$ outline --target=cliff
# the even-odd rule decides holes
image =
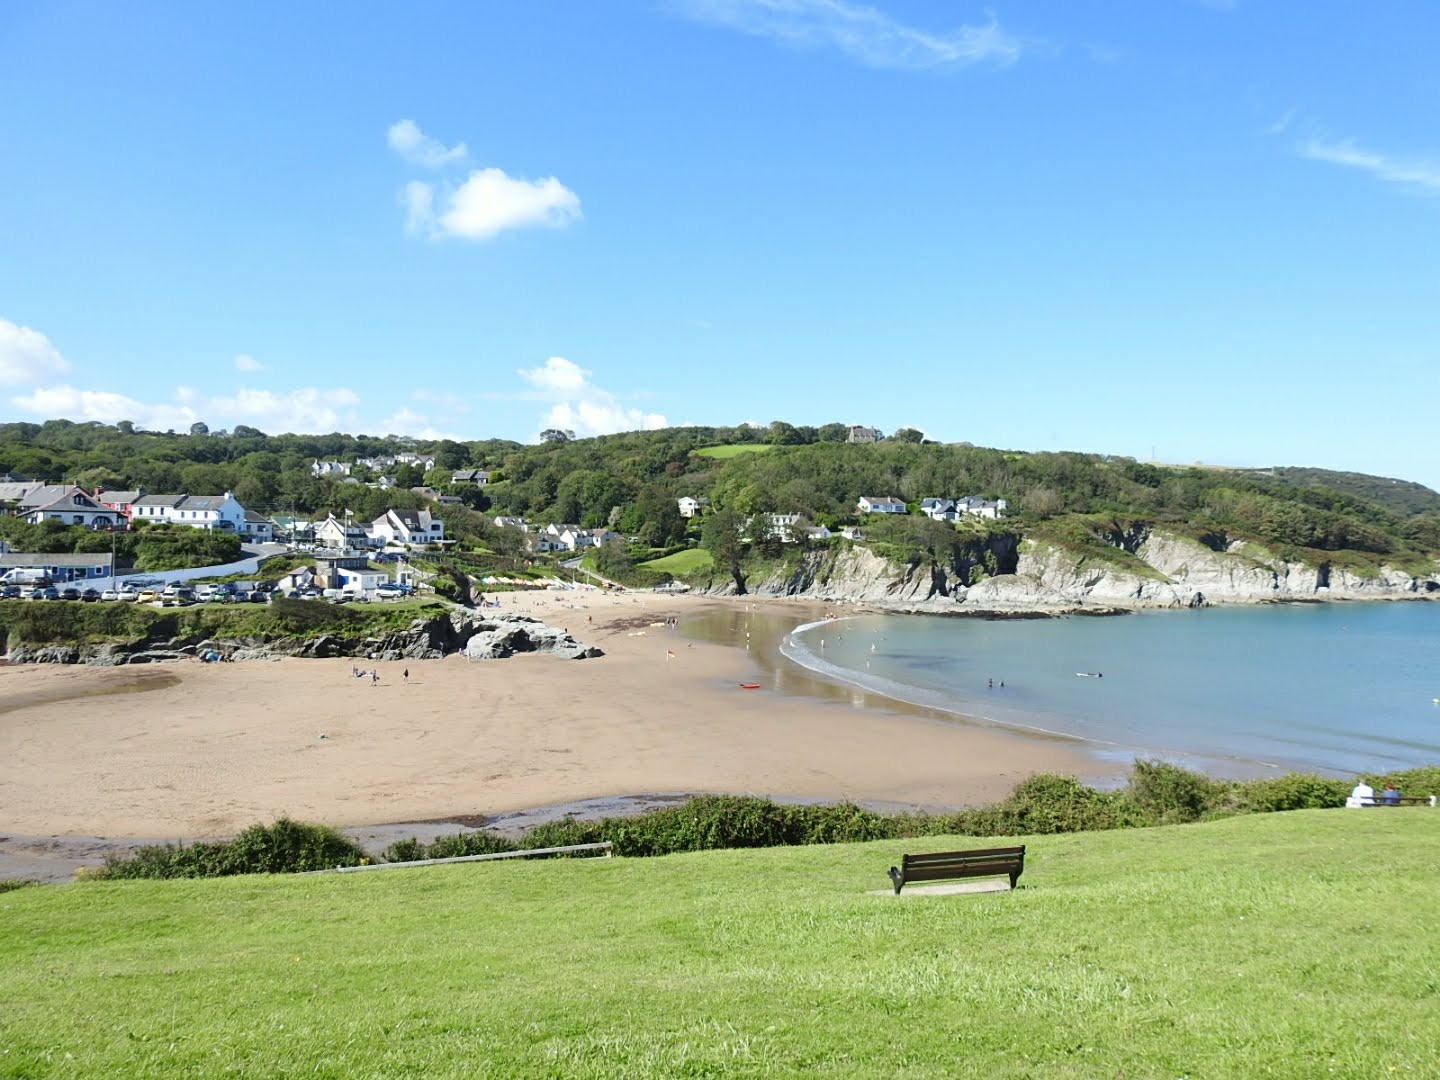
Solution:
[[[897,565],[862,545],[807,552],[782,567],[751,574],[746,590],[757,595],[794,596],[823,601],[862,603],[891,610],[937,613],[1016,614],[1028,612],[1095,611],[1345,599],[1440,598],[1440,560],[1420,576],[1387,565],[1366,573],[1325,563],[1313,565],[1281,559],[1255,544],[1218,539],[1215,548],[1175,533],[1143,528],[1109,538],[1114,550],[1101,559],[1044,541],[999,539],[989,561],[1006,571],[984,577],[980,559],[968,558],[946,566],[927,559]],[[732,594],[733,585],[716,579],[700,592]]]

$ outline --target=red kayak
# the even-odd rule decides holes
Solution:
[[[757,689],[761,687],[761,684],[755,683],[742,683],[739,688],[746,689]]]

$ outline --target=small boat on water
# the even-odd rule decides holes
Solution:
[[[1076,677],[1096,678],[1103,677],[1103,673],[1075,672]]]
[[[738,685],[743,689],[756,689],[760,688],[761,684],[755,683],[743,683]]]

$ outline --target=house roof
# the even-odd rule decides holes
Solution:
[[[112,556],[108,553],[101,554],[85,553],[8,553],[0,556],[0,570],[19,568],[62,567],[109,567]]]
[[[63,485],[34,485],[18,500],[22,509],[33,510],[53,503],[77,492],[84,494],[77,486]]]
[[[256,523],[273,524],[266,516],[255,511],[250,510],[246,510],[244,516],[246,522]]]
[[[11,502],[18,502],[32,490],[43,485],[36,481],[14,481],[0,483],[0,501]]]
[[[117,505],[133,503],[143,495],[143,490],[99,490],[94,497],[100,502]]]
[[[885,504],[904,505],[902,500],[888,496],[864,496],[861,500],[874,504]]]
[[[96,512],[109,513],[108,508],[102,507],[89,497],[78,491],[72,491],[62,497],[42,506],[32,508],[32,512],[59,511],[84,512]]]
[[[153,494],[141,496],[134,501],[134,505],[141,506],[176,507],[187,496],[183,495],[164,495]]]

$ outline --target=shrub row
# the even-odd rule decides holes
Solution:
[[[1222,781],[1161,761],[1136,760],[1124,788],[1102,791],[1068,776],[1041,773],[1020,783],[1002,803],[942,814],[916,813],[881,814],[849,803],[822,806],[784,804],[754,797],[704,796],[641,815],[584,821],[569,817],[532,827],[517,841],[482,830],[441,837],[428,843],[412,838],[393,842],[383,854],[387,862],[403,862],[610,841],[617,855],[639,857],[704,850],[841,843],[938,835],[982,837],[1045,834],[1186,823],[1240,814],[1342,807],[1352,783],[1301,772],[1253,781]],[[231,841],[141,848],[128,857],[108,859],[99,877],[207,877],[233,874],[299,872],[362,864],[367,856],[359,846],[331,828],[281,819],[269,826],[253,825]],[[1388,780],[1412,795],[1440,791],[1440,766],[1365,778],[1378,787]]]

